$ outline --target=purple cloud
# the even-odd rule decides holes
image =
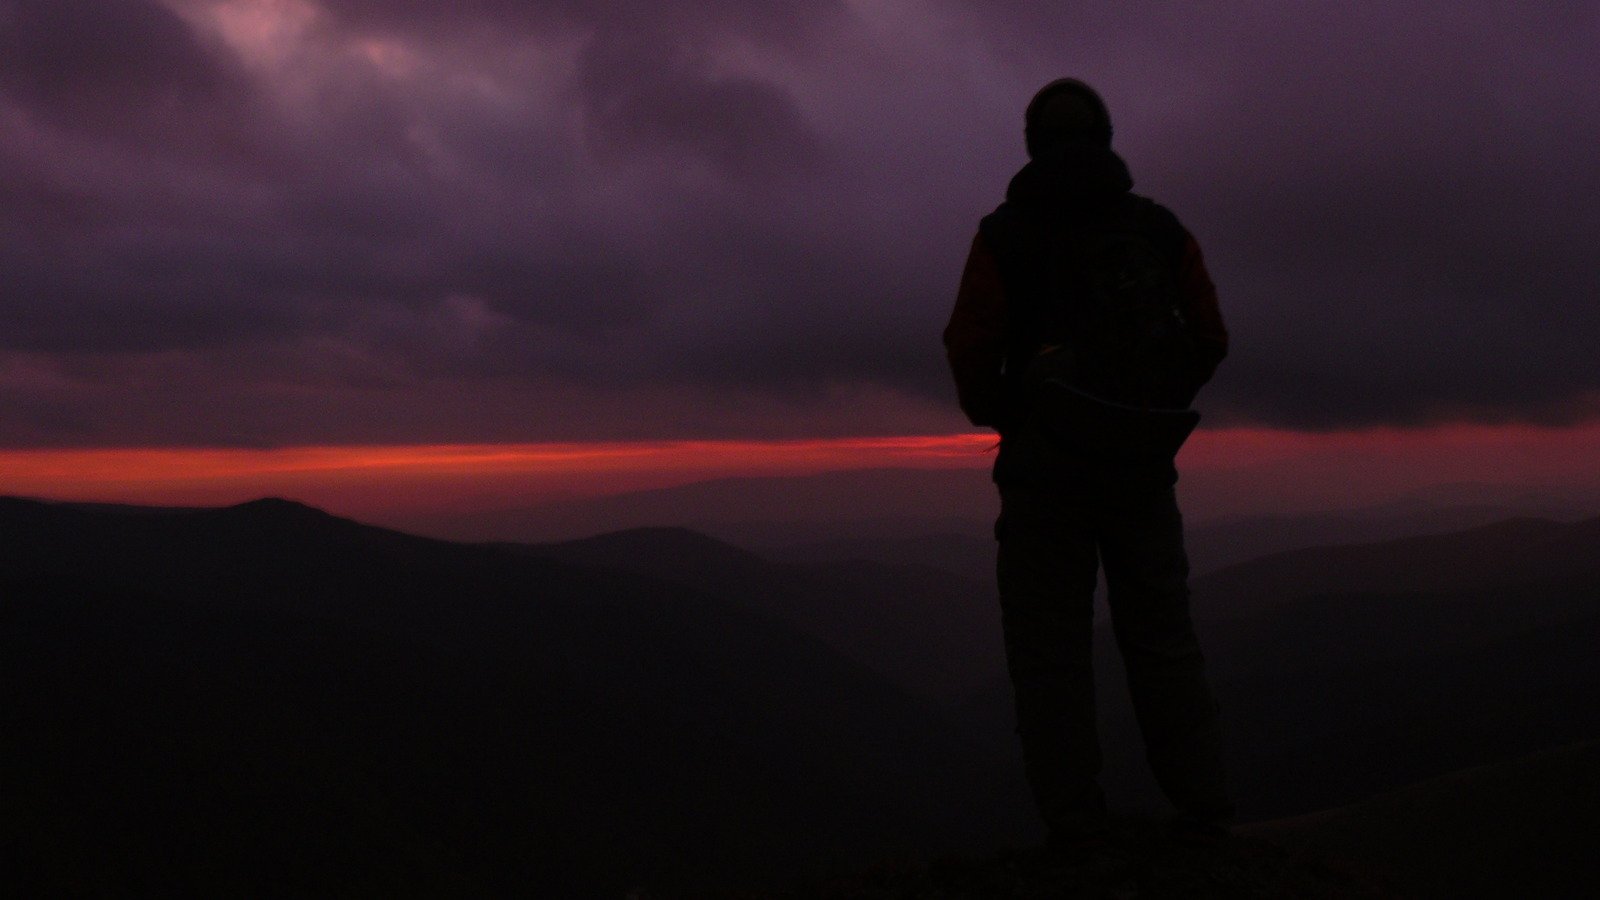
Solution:
[[[1597,389],[1587,337],[1600,331],[1600,264],[1584,244],[1595,229],[1600,177],[1582,156],[1600,137],[1590,58],[1600,19],[1584,6],[1432,5],[1224,4],[1132,17],[1118,4],[827,3],[340,0],[0,0],[0,418],[4,444],[391,441],[805,434],[960,428],[937,341],[971,233],[1021,161],[1020,110],[1035,87],[1060,74],[1081,74],[1104,91],[1139,189],[1169,204],[1199,237],[1218,282],[1236,350],[1203,400],[1214,420],[1322,427],[1450,419],[1557,420],[1591,414]]]

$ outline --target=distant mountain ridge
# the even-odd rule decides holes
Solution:
[[[1203,574],[1275,553],[1297,549],[1388,541],[1411,537],[1459,532],[1517,518],[1537,518],[1570,523],[1593,517],[1597,509],[1576,499],[1569,505],[1539,495],[1506,499],[1501,502],[1450,502],[1461,499],[1447,492],[1434,501],[1435,492],[1422,492],[1419,498],[1366,508],[1281,515],[1233,516],[1221,519],[1195,521],[1187,529],[1188,550],[1198,573]]]
[[[1448,534],[1425,535],[1387,541],[1285,551],[1225,569],[1196,579],[1194,593],[1207,599],[1213,615],[1243,615],[1285,599],[1304,595],[1367,592],[1435,592],[1494,587],[1556,578],[1600,575],[1600,518],[1571,523],[1520,517]]]
[[[405,524],[414,529],[469,540],[548,542],[642,527],[686,527],[748,548],[802,542],[845,533],[853,537],[875,537],[943,531],[980,534],[992,519],[997,500],[987,472],[981,469],[938,469],[891,468],[834,471],[802,476],[717,479],[664,488],[463,514],[413,517]]]
[[[779,563],[687,529],[642,528],[563,543],[523,546],[519,552],[573,564],[604,567],[667,579],[709,594],[733,606],[766,615],[801,630],[889,678],[939,708],[950,708],[1003,673],[1003,649],[991,586],[966,581],[947,572],[914,564],[892,565],[866,560],[818,563]]]
[[[1600,735],[1600,670],[1593,661],[1600,631],[1600,519],[1571,523],[1513,520],[1451,534],[1284,552],[1193,580],[1194,613],[1233,744],[1230,758],[1244,815],[1256,818],[1355,800],[1448,770]],[[1096,633],[1096,668],[1106,726],[1107,774],[1115,794],[1152,801],[1154,789],[1138,761],[1141,751],[1109,627]],[[977,733],[998,734],[1008,725],[1009,684],[999,679],[966,706]]]
[[[803,871],[825,861],[1005,832],[1024,821],[1021,805],[993,797],[993,763],[898,687],[804,633],[670,581],[376,529],[282,500],[154,516],[0,499],[0,668],[6,728],[0,832],[28,851],[7,866],[17,884],[27,875],[58,892],[91,869],[114,894],[190,877],[183,859],[219,861],[206,893],[223,894],[280,876],[305,883],[328,856],[329,877],[363,885],[386,872],[468,882],[493,893],[615,897],[635,879],[667,884]],[[337,808],[339,828],[310,827]],[[255,844],[283,844],[281,858]],[[427,848],[407,861],[406,844]]]
[[[985,466],[948,469],[855,469],[796,476],[711,479],[664,488],[458,513],[398,515],[393,523],[404,530],[466,540],[553,542],[640,527],[685,527],[756,551],[821,542],[899,540],[943,533],[987,541],[998,507],[998,496]],[[1386,502],[1357,508],[1243,513],[1225,511],[1240,505],[1234,490],[1220,491],[1207,473],[1186,471],[1178,488],[1189,523],[1190,551],[1198,571],[1208,571],[1281,550],[1457,531],[1515,517],[1533,517],[1569,521],[1600,515],[1600,494],[1593,489],[1484,484],[1444,484],[1418,489]]]
[[[1196,609],[1211,666],[1240,745],[1235,752],[1247,815],[1276,815],[1305,803],[1341,803],[1447,769],[1600,733],[1600,671],[1589,664],[1588,635],[1600,627],[1600,534],[1596,520],[1572,523],[1517,519],[1447,534],[1275,554],[1195,580]],[[1096,643],[1111,770],[1123,796],[1153,797],[1141,756],[1110,634],[1103,628]],[[1009,681],[1000,674],[962,706],[969,731],[991,737],[998,753],[1012,747]],[[834,646],[859,658],[871,659],[875,644],[834,640]],[[618,535],[557,546],[595,548],[617,544]],[[1317,771],[1348,759],[1349,777],[1338,779]],[[689,566],[691,583],[702,584],[713,566]],[[1449,746],[1428,747],[1428,731],[1452,736]],[[587,557],[627,567],[627,553]],[[629,532],[630,554],[650,533]],[[993,587],[960,586],[993,599]],[[830,610],[826,596],[800,601]],[[769,597],[786,589],[769,586],[754,593]],[[745,555],[738,556],[745,567],[760,568]],[[1459,689],[1460,701],[1440,702]],[[1572,698],[1592,697],[1593,707]]]
[[[999,671],[993,589],[911,561],[778,562],[683,528],[643,529],[544,546],[466,545],[389,532],[278,499],[219,509],[151,511],[0,500],[0,718],[14,726],[0,731],[0,846],[16,848],[7,870],[62,894],[160,892],[154,885],[225,896],[243,883],[289,895],[332,884],[345,894],[387,896],[404,889],[471,895],[619,896],[628,887],[701,887],[794,877],[868,858],[954,846],[981,853],[1037,832],[1020,782],[1008,685]],[[1196,580],[1197,615],[1229,728],[1236,795],[1248,820],[1347,805],[1446,772],[1600,736],[1600,571],[1600,525],[1520,520],[1443,536],[1277,554]],[[1140,753],[1107,634],[1097,636],[1112,803],[1133,804]],[[969,698],[942,708],[930,696]]]

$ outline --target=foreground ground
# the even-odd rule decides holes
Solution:
[[[1177,840],[1159,823],[1122,822],[1105,848],[1079,859],[1066,860],[1036,851],[1004,851],[990,859],[945,858],[884,863],[840,876],[777,889],[708,891],[676,896],[673,900],[1018,900],[1053,900],[1057,898],[1124,900],[1284,898],[1390,898],[1398,896],[1344,864],[1307,851],[1292,851],[1254,837],[1234,837],[1214,845],[1196,846]],[[654,900],[654,895],[639,891],[635,900]]]

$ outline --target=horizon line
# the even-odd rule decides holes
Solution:
[[[981,469],[991,465],[998,442],[993,431],[940,434],[785,438],[314,445],[273,447],[129,447],[0,449],[0,493],[71,501],[215,505],[269,496],[298,499],[313,505],[359,509],[471,504],[492,500],[595,496],[729,478],[796,476],[861,468]],[[1250,478],[1240,486],[1264,476],[1284,490],[1351,490],[1364,482],[1479,481],[1514,476],[1514,481],[1595,481],[1593,459],[1600,455],[1600,422],[1568,427],[1446,424],[1408,429],[1381,427],[1335,432],[1308,432],[1255,426],[1198,430],[1179,456],[1180,470],[1201,477]]]

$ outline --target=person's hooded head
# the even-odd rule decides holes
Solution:
[[[1059,146],[1069,144],[1085,144],[1109,149],[1112,136],[1112,124],[1106,105],[1097,92],[1083,81],[1072,78],[1062,78],[1051,82],[1039,90],[1029,103],[1025,113],[1025,143],[1029,157],[1036,159]]]
[[[1065,78],[1050,82],[1037,92],[1025,112],[1025,141],[1030,161],[1013,179],[1007,190],[1007,198],[1024,206],[1058,211],[1097,208],[1117,200],[1131,189],[1133,182],[1125,162],[1111,149],[1112,123],[1104,102],[1096,92],[1080,79]]]

